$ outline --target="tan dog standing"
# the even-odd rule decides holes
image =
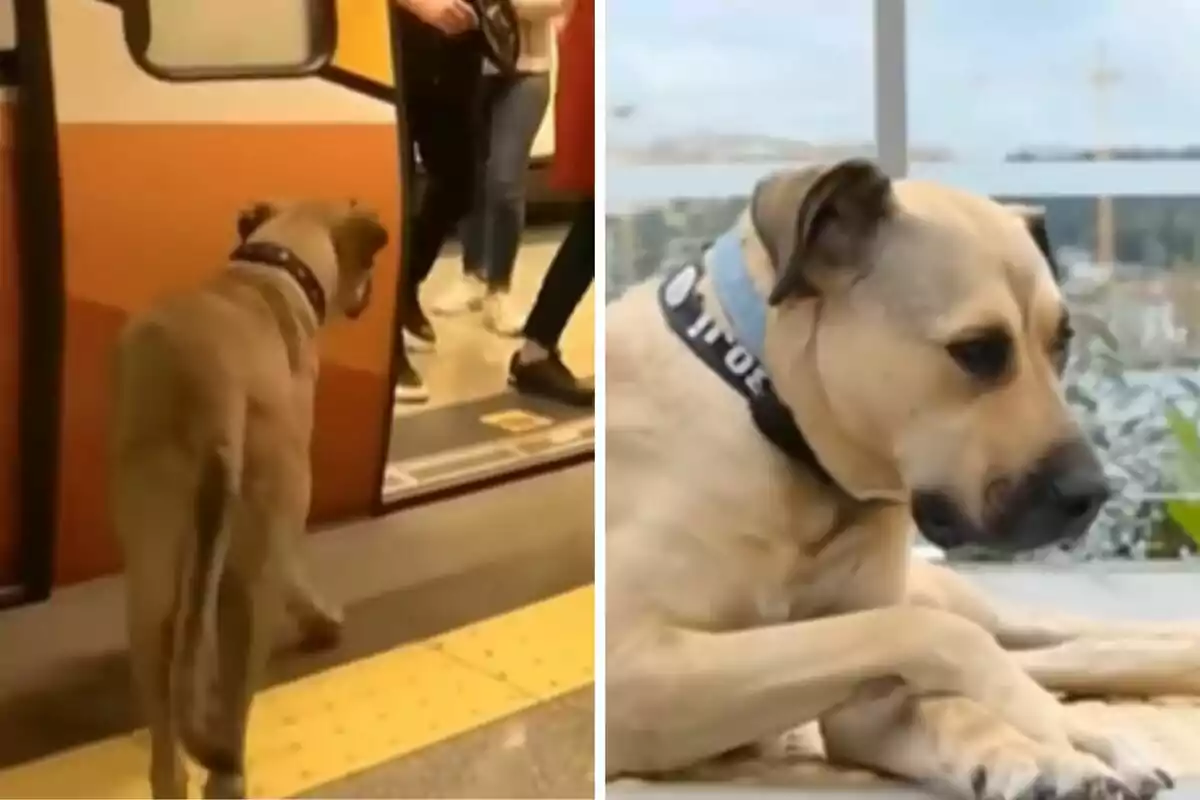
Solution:
[[[664,774],[817,721],[829,757],[912,779],[964,798],[1148,797],[1172,781],[1118,734],[1071,727],[1052,691],[1200,694],[1200,626],[1107,626],[995,608],[955,573],[909,556],[915,523],[935,545],[1025,549],[1083,535],[1108,495],[1102,469],[1074,421],[1059,386],[1072,329],[1035,218],[982,197],[919,181],[891,181],[869,162],[856,161],[780,174],[759,183],[742,221],[708,251],[704,263],[631,290],[607,309],[606,436],[607,775]]]
[[[245,736],[250,706],[264,667],[278,613],[286,605],[310,643],[335,643],[340,629],[340,612],[318,599],[305,578],[297,556],[311,501],[310,444],[319,356],[315,337],[323,322],[360,315],[369,302],[373,259],[389,238],[375,214],[352,203],[301,202],[292,204],[259,204],[242,214],[238,226],[241,243],[226,268],[198,289],[168,298],[128,322],[116,349],[112,463],[114,524],[124,552],[131,659],[151,738],[150,782],[154,798],[186,797],[186,778],[176,739],[208,773],[205,797],[244,797]]]

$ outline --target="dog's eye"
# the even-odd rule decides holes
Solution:
[[[1067,352],[1076,332],[1075,331],[1068,317],[1063,317],[1060,322],[1053,341],[1052,347],[1055,352]]]
[[[1054,338],[1051,344],[1051,355],[1057,368],[1060,372],[1064,370],[1068,361],[1070,345],[1074,337],[1075,332],[1069,319],[1064,316],[1060,322]]]
[[[951,343],[946,346],[947,352],[962,369],[976,379],[987,381],[998,380],[1007,371],[1012,352],[1012,342],[1007,332],[1000,329],[993,329],[974,334],[969,337]]]

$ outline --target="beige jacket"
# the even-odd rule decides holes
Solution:
[[[564,9],[564,0],[513,0],[514,7],[520,19],[522,51],[517,64],[518,71],[525,73],[542,73],[549,72],[552,66],[553,43],[555,36],[555,18],[561,14]],[[484,72],[492,73],[496,71],[489,61],[484,60]]]

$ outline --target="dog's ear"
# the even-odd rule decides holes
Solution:
[[[244,242],[264,223],[276,214],[277,210],[272,204],[265,202],[256,202],[241,211],[238,216],[237,229],[239,239]]]
[[[1063,275],[1061,266],[1056,259],[1048,235],[1046,224],[1046,212],[1044,207],[1014,203],[1006,204],[1007,208],[1020,217],[1046,260],[1056,283],[1062,283]]]
[[[758,233],[771,255],[778,279],[769,297],[769,303],[774,306],[789,297],[817,295],[820,270],[854,267],[860,263],[873,236],[895,207],[891,181],[875,163],[864,159],[848,159],[830,167],[819,167],[777,174],[762,181],[755,189],[751,205],[751,215]]]
[[[352,266],[357,270],[368,270],[372,265],[375,257],[387,244],[389,240],[388,232],[376,215],[359,207],[354,207],[351,212],[341,219],[331,230],[331,236],[338,261],[340,266]]]

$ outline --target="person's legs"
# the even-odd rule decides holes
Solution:
[[[419,119],[408,118],[409,131],[425,172],[426,186],[412,221],[407,258],[401,275],[402,291],[399,298],[402,323],[410,341],[431,348],[436,338],[432,326],[420,307],[419,288],[431,270],[446,240],[470,209],[474,199],[476,172],[482,138],[479,123],[481,64],[477,50],[458,44],[446,45],[436,82],[425,79],[415,83],[424,96],[407,98],[406,106],[409,111],[420,111]]]
[[[462,248],[463,271],[461,277],[455,280],[429,304],[435,314],[450,316],[480,309],[486,292],[486,286],[483,275],[488,243],[488,230],[486,173],[490,159],[490,148],[480,151],[476,164],[474,201],[469,213],[459,222],[458,233]],[[494,113],[497,99],[505,92],[510,79],[496,74],[487,74],[482,80],[479,125],[490,132],[490,136],[495,136]]]
[[[404,274],[407,263],[401,248],[396,306],[394,313],[392,350],[393,354],[393,375],[394,397],[396,401],[407,403],[421,403],[428,400],[428,391],[419,373],[415,370],[408,353],[403,315],[405,311],[401,298],[405,295]],[[403,149],[400,154],[401,168],[400,181],[405,180],[412,172],[413,153],[411,146]],[[402,211],[405,215],[401,225],[409,225],[414,223],[412,215]]]
[[[394,9],[391,16],[392,59],[398,70],[395,99],[398,132],[402,123],[407,123],[410,141],[404,142],[398,134],[397,141],[401,146],[398,155],[399,183],[403,184],[414,173],[413,130],[427,124],[431,109],[421,102],[427,93],[420,84],[421,73],[408,67],[417,53],[423,53],[430,49],[429,32],[407,13]],[[405,340],[401,297],[405,295],[406,252],[401,248],[393,329],[392,358],[394,397],[397,402],[418,403],[428,401],[428,391],[421,377],[412,364],[407,351]],[[406,206],[402,211],[401,226],[414,223],[414,216]],[[402,38],[405,45],[399,46]]]
[[[488,212],[488,222],[484,263],[488,294],[484,304],[484,324],[497,333],[514,336],[519,330],[522,322],[509,301],[508,292],[524,229],[526,180],[532,147],[549,102],[550,84],[548,73],[520,75],[510,83],[496,102],[492,127],[491,147],[484,185]]]
[[[561,359],[558,349],[561,336],[573,312],[586,293],[594,277],[595,265],[595,248],[594,198],[580,202],[566,236],[552,261],[524,328],[524,344],[514,355],[510,364],[510,384],[519,391],[544,396],[575,405],[590,405],[594,397],[593,387],[572,375]]]

